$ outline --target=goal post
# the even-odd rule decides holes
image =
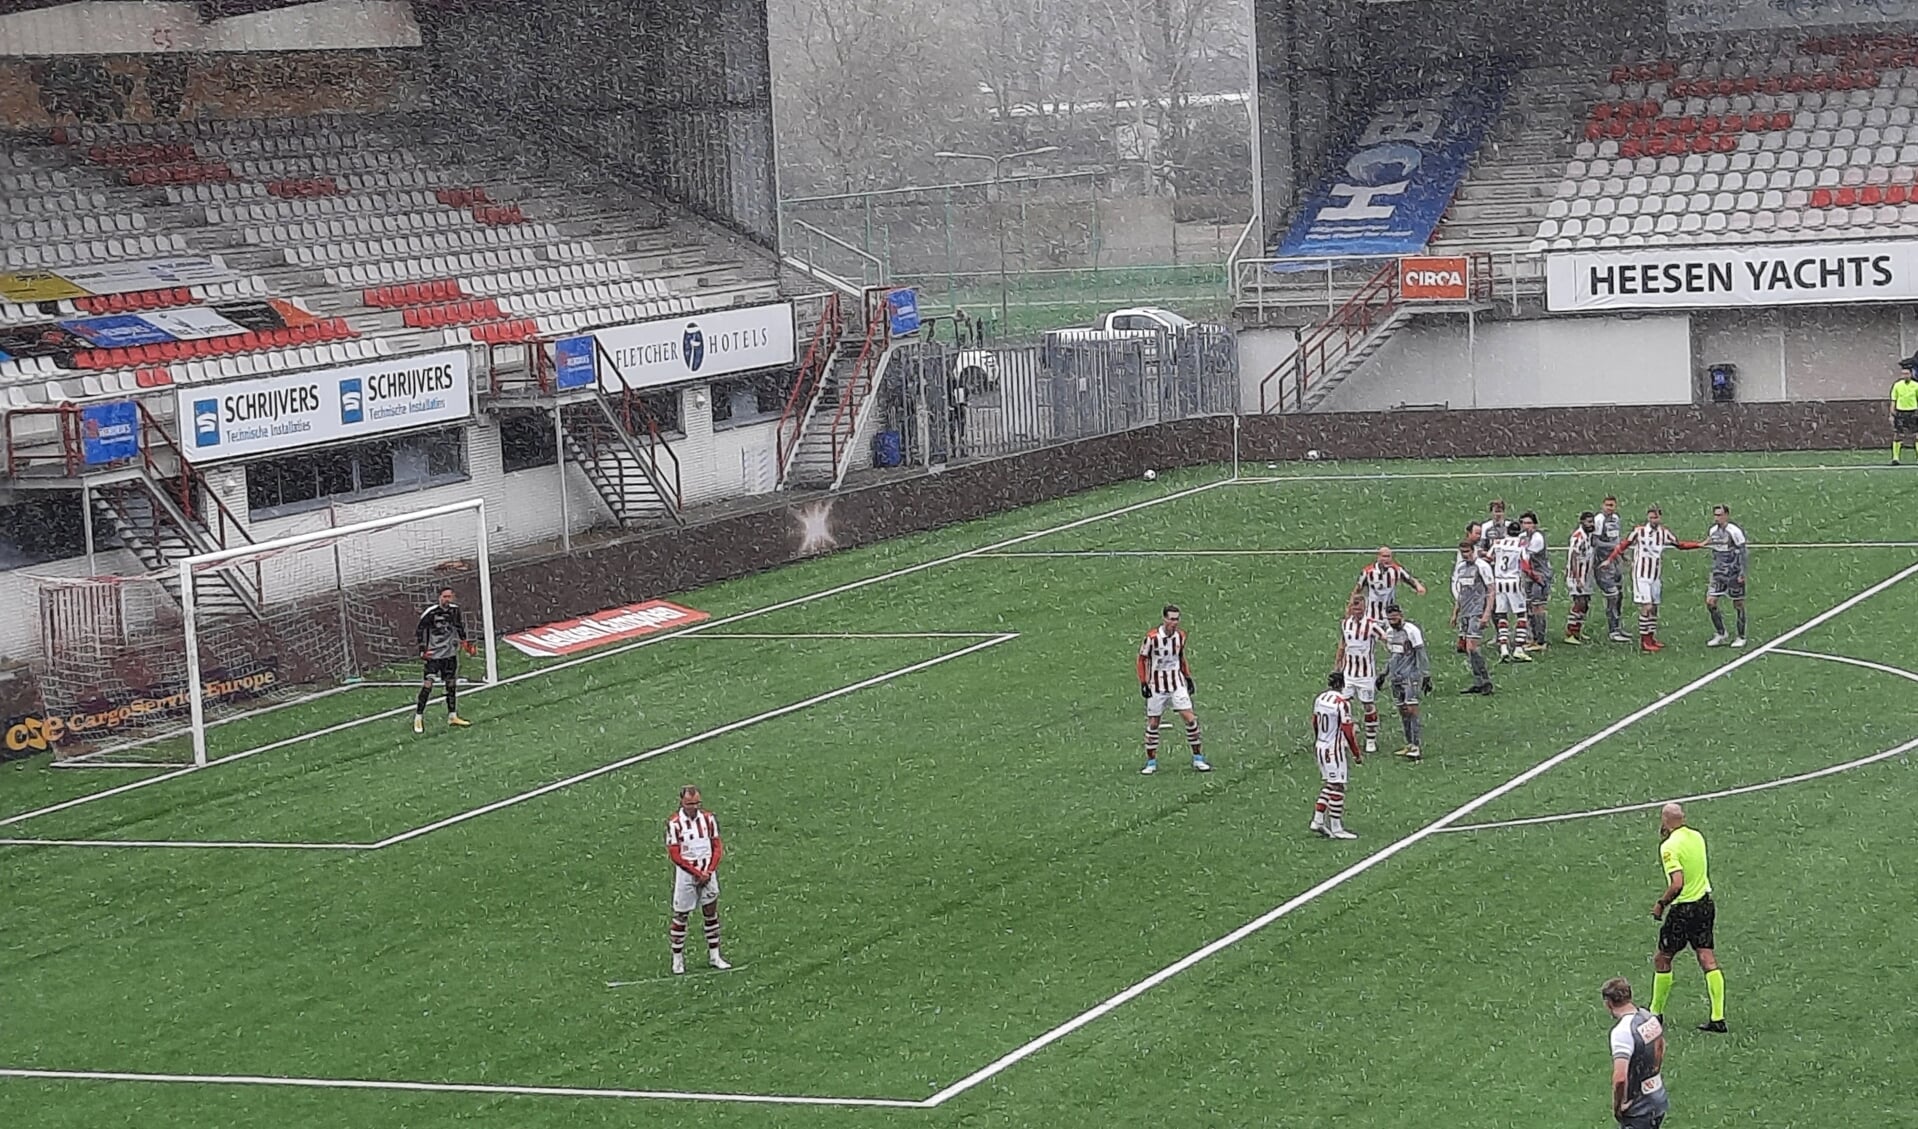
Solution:
[[[333,548],[337,598],[343,610],[354,597],[338,560],[338,547],[349,540],[445,517],[472,515],[481,616],[479,645],[484,655],[486,685],[498,682],[498,671],[485,498],[475,498],[416,511],[188,557],[179,562],[179,582],[184,619],[184,645],[193,764],[204,767],[208,761],[206,749],[206,690],[200,646],[196,594],[202,575],[318,548]],[[350,668],[359,666],[351,661],[353,644],[349,630],[341,633]]]
[[[209,764],[208,732],[222,725],[340,694],[382,687],[387,695],[418,686],[416,619],[442,588],[452,588],[466,609],[468,636],[484,657],[468,686],[496,683],[499,673],[486,501],[476,498],[338,525],[331,510],[309,515],[325,526],[179,559],[150,574],[40,579],[43,656],[36,670],[49,716],[64,719],[62,767],[172,767]],[[350,714],[326,707],[304,708],[242,738],[258,745],[364,713],[363,701]]]

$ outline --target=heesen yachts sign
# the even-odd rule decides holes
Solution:
[[[190,462],[208,463],[462,420],[472,413],[468,354],[462,349],[391,359],[335,369],[312,371],[224,384],[177,387],[176,410],[184,450]]]
[[[1765,306],[1918,300],[1918,243],[1855,241],[1840,243],[1578,252],[1549,255],[1546,262],[1547,308],[1553,312]]]
[[[789,302],[756,306],[714,309],[686,317],[662,319],[593,332],[617,373],[610,372],[602,362],[599,376],[602,388],[617,392],[621,378],[630,388],[643,388],[790,365],[796,360],[793,308]]]

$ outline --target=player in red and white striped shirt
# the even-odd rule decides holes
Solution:
[[[1186,634],[1181,627],[1181,611],[1177,605],[1168,604],[1163,608],[1161,624],[1147,635],[1138,653],[1137,672],[1141,696],[1146,700],[1145,763],[1142,774],[1151,775],[1157,772],[1156,758],[1160,737],[1160,719],[1168,704],[1184,719],[1194,771],[1211,772],[1203,755],[1200,726],[1192,706],[1191,696],[1195,686],[1186,658]]]
[[[1662,645],[1656,638],[1658,611],[1662,595],[1662,555],[1667,548],[1675,547],[1683,551],[1702,548],[1702,542],[1680,540],[1671,530],[1661,524],[1662,512],[1658,506],[1648,508],[1646,523],[1636,527],[1612,552],[1606,560],[1614,560],[1628,548],[1632,549],[1634,598],[1639,610],[1638,618],[1641,652],[1662,651]]]
[[[1582,629],[1589,610],[1595,581],[1596,553],[1593,540],[1596,516],[1591,510],[1580,514],[1579,523],[1572,532],[1567,550],[1566,585],[1571,602],[1564,642],[1573,645],[1583,645]]]
[[[696,904],[702,910],[709,964],[722,972],[732,966],[721,956],[719,919],[717,901],[720,892],[717,871],[724,852],[716,819],[710,812],[702,811],[699,788],[690,785],[680,788],[680,808],[666,821],[665,846],[676,871],[669,935],[674,975],[686,972],[684,951],[689,915]]]
[[[1322,779],[1322,787],[1315,804],[1310,830],[1329,838],[1356,839],[1356,834],[1343,828],[1344,803],[1351,762],[1362,762],[1353,725],[1345,678],[1342,673],[1335,671],[1328,676],[1328,689],[1315,699],[1312,719],[1315,753]]]
[[[1362,568],[1354,593],[1365,598],[1365,615],[1383,622],[1387,608],[1397,603],[1396,590],[1400,584],[1410,585],[1419,596],[1426,594],[1426,587],[1406,569],[1395,561],[1394,552],[1390,547],[1380,547],[1376,561]]]
[[[1363,598],[1356,592],[1348,602],[1346,617],[1341,621],[1339,642],[1333,666],[1343,674],[1346,697],[1358,699],[1363,708],[1367,752],[1375,752],[1377,747],[1378,715],[1376,706],[1377,668],[1373,646],[1386,640],[1387,624],[1382,618],[1375,619],[1366,613]]]

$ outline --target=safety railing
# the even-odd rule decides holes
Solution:
[[[824,384],[825,377],[838,350],[845,329],[840,294],[827,294],[775,429],[776,482],[784,483],[806,422]]]
[[[73,403],[54,406],[12,409],[5,414],[6,462],[8,477],[21,477],[37,473],[48,473],[69,477],[79,474],[85,465],[83,443],[81,408]],[[50,418],[53,425],[50,430],[33,424]]]
[[[666,486],[670,485],[670,504],[676,517],[683,509],[682,472],[680,461],[671,443],[666,440],[657,419],[647,407],[640,392],[632,388],[604,348],[595,337],[595,350],[600,383],[597,392],[604,397],[610,395],[614,412],[626,433],[643,444],[648,463],[647,470],[663,500],[667,498]],[[670,478],[662,467],[661,454],[670,464]],[[614,389],[606,388],[609,376]]]
[[[884,291],[869,291],[865,300],[865,333],[852,372],[838,391],[838,402],[830,431],[832,463],[836,474],[843,469],[858,424],[859,407],[872,392],[877,370],[889,343],[889,321],[885,307]]]
[[[1305,332],[1292,356],[1269,372],[1260,382],[1261,412],[1295,410],[1302,405],[1308,389],[1349,357],[1363,342],[1401,306],[1397,260],[1393,259],[1381,267],[1327,318]]]
[[[189,461],[169,430],[151,414],[144,401],[135,401],[141,420],[140,456],[151,483],[169,483],[181,516],[198,526],[218,549],[231,549],[253,544],[254,539],[200,472]],[[172,472],[155,456],[162,451],[171,455]],[[256,562],[255,591],[259,585]]]

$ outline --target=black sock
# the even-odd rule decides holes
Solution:
[[[445,685],[445,698],[449,715],[457,714],[456,699],[457,695],[456,688],[456,680],[448,678]]]
[[[416,714],[423,714],[429,702],[432,688],[431,683],[426,683],[421,688],[418,695],[416,705]]]
[[[1720,609],[1715,605],[1707,608],[1716,633],[1722,636],[1725,632],[1725,621]]]
[[[1490,682],[1488,666],[1481,650],[1468,651],[1468,662],[1475,679],[1475,685],[1484,685]]]
[[[1606,614],[1609,632],[1614,635],[1621,633],[1622,619],[1622,594],[1609,594],[1606,598]]]
[[[1747,628],[1746,608],[1739,606],[1736,611],[1737,637],[1742,639],[1746,636]]]

